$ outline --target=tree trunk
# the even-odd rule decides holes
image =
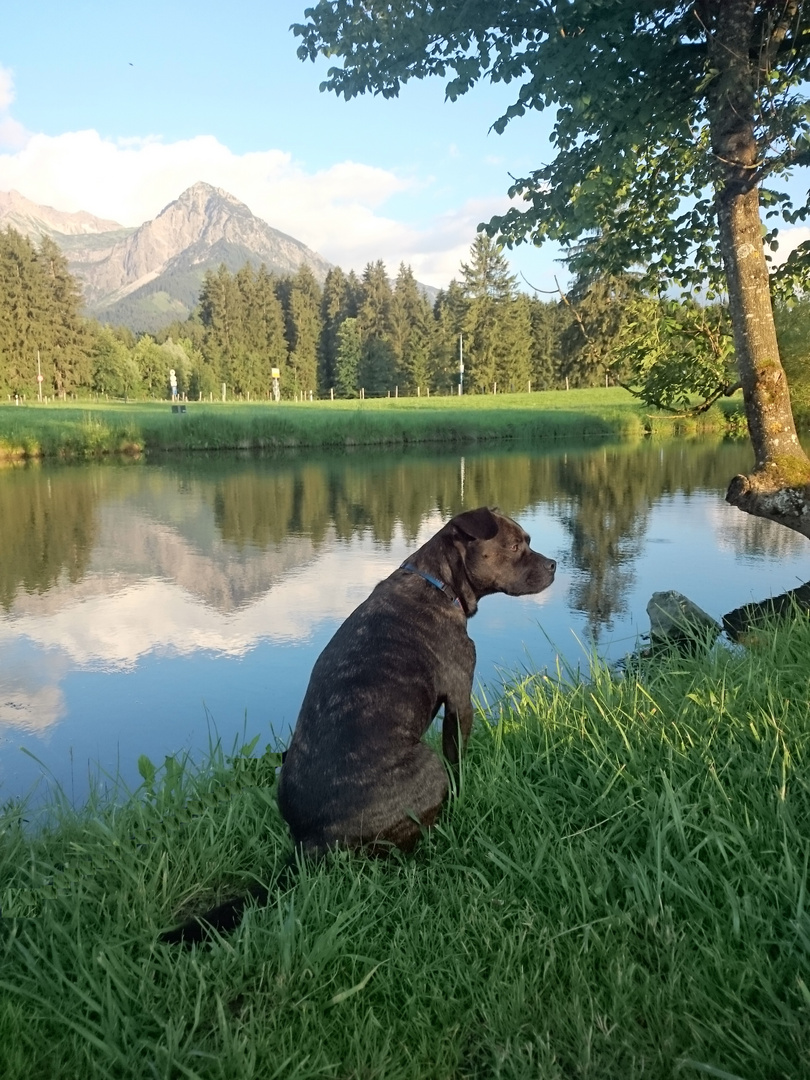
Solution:
[[[719,175],[716,197],[721,251],[726,274],[735,349],[755,463],[752,474],[733,478],[726,499],[746,512],[774,520],[810,538],[810,461],[799,443],[793,418],[786,376],[780,361],[763,244],[759,202],[759,152],[755,132],[755,80],[761,77],[757,65],[750,60],[751,50],[760,44],[753,41],[755,0],[706,0],[698,7],[705,23],[714,76],[710,94],[710,134]]]

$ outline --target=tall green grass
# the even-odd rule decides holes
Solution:
[[[509,439],[525,440],[602,435],[639,436],[648,430],[671,431],[723,430],[727,416],[719,407],[699,420],[675,420],[650,416],[644,406],[621,388],[453,398],[411,398],[303,403],[253,404],[188,403],[185,413],[172,413],[169,403],[71,405],[62,403],[23,406],[0,405],[0,460],[43,457],[80,458],[107,454],[199,450],[400,446],[418,443],[463,443]]]
[[[745,651],[719,648],[706,658],[667,656],[623,679],[597,666],[588,680],[526,676],[485,706],[489,723],[478,716],[458,795],[413,857],[371,862],[345,855],[301,869],[296,885],[251,911],[231,937],[189,952],[156,944],[158,930],[258,876],[268,882],[291,848],[273,796],[274,757],[229,759],[216,748],[200,770],[173,760],[157,773],[143,761],[144,789],[120,806],[96,804],[79,811],[57,802],[48,826],[33,833],[23,811],[8,806],[0,819],[0,876],[6,917],[0,950],[0,1074],[7,1080],[37,1077],[334,1078],[631,1078],[706,1077],[795,1080],[808,1074],[810,1055],[810,918],[806,886],[810,856],[809,689],[810,621],[800,618],[791,625],[756,632]]]

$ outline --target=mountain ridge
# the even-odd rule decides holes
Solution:
[[[47,205],[36,204],[14,189],[7,192],[0,191],[0,223],[5,227],[11,226],[26,235],[40,237],[44,235],[50,236],[54,233],[64,236],[84,236],[126,229],[116,221],[98,218],[84,211],[74,212],[64,212]]]

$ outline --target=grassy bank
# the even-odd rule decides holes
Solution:
[[[182,910],[196,909],[283,861],[290,845],[275,806],[272,762],[229,762],[216,753],[203,771],[173,763],[154,778],[144,762],[145,790],[121,807],[61,808],[51,829],[31,837],[12,807],[0,819],[0,877],[7,916],[0,947],[0,1074],[7,1080],[37,1077],[218,1077],[533,1078],[713,1077],[792,1080],[806,1074],[810,1048],[810,920],[807,897],[810,805],[807,657],[810,652],[810,621],[785,628],[758,634],[744,654],[722,649],[709,659],[663,659],[639,681],[597,671],[593,682],[563,689],[543,677],[529,679],[489,706],[494,724],[476,723],[460,795],[412,859],[370,862],[347,856],[301,872],[297,885],[261,910],[252,910],[230,939],[191,953],[156,945],[154,936]]]
[[[599,435],[638,436],[652,429],[682,434],[687,431],[724,429],[727,412],[718,407],[699,421],[674,421],[667,416],[652,417],[647,409],[620,387],[610,389],[454,398],[410,398],[357,401],[263,404],[188,403],[185,413],[172,413],[169,403],[111,404],[0,404],[0,459],[13,460],[42,457],[79,458],[124,453],[233,449],[322,448],[365,446],[399,446],[430,442],[463,443],[510,439],[576,438]],[[738,410],[739,404],[724,402],[725,409]]]

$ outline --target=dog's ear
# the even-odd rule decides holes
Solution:
[[[459,514],[448,523],[468,539],[487,540],[493,538],[498,532],[498,522],[492,511],[485,506]]]

